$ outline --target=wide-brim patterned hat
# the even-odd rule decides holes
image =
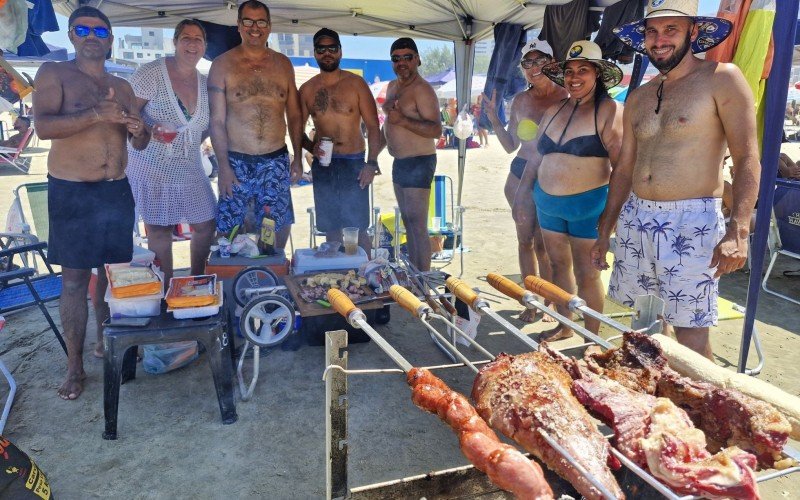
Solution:
[[[698,35],[691,45],[692,53],[700,53],[706,51],[722,42],[731,33],[732,23],[727,20],[715,17],[697,16],[698,0],[648,0],[646,15],[643,19],[614,28],[613,33],[624,43],[640,53],[646,54],[644,43],[645,37],[646,20],[661,17],[688,17],[693,19],[698,29]]]
[[[619,84],[623,77],[623,71],[615,64],[602,58],[602,50],[596,43],[584,40],[580,40],[575,42],[570,46],[565,61],[550,63],[542,68],[542,72],[554,82],[563,87],[564,85],[564,69],[568,61],[581,60],[585,60],[591,62],[598,68],[600,79],[606,89],[609,89]]]

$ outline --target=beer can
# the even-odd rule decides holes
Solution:
[[[320,149],[323,151],[319,158],[319,162],[321,166],[329,166],[331,162],[333,147],[333,142],[331,138],[327,137],[320,137]]]

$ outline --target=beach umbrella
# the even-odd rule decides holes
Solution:
[[[1,97],[0,98],[0,113],[7,112],[12,112],[16,109],[15,108],[14,104],[13,104],[7,100]]]

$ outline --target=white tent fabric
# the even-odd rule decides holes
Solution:
[[[541,27],[546,5],[566,4],[569,0],[539,0],[532,2],[517,0],[266,0],[271,12],[272,32],[299,33],[312,33],[325,26],[347,35],[393,37],[408,36],[413,38],[454,41],[455,47],[457,101],[467,102],[471,87],[475,42],[492,35],[493,26],[500,22],[520,24],[528,28]],[[57,12],[67,16],[80,5],[91,5],[100,8],[110,19],[114,26],[137,27],[173,27],[183,18],[193,18],[225,25],[235,25],[238,2],[234,0],[65,0],[54,5]],[[459,148],[458,202],[460,204],[466,151],[464,143]],[[592,9],[600,9],[619,0],[594,0]]]

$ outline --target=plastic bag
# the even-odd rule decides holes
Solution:
[[[260,252],[257,245],[254,240],[246,235],[237,235],[234,239],[231,245],[231,253],[244,257],[256,257],[260,255]]]
[[[143,367],[146,372],[152,374],[161,374],[169,372],[187,365],[199,357],[198,346],[197,341],[186,341],[180,342],[160,344],[151,344],[143,346]]]
[[[468,111],[468,106],[464,105],[455,122],[453,128],[454,135],[458,138],[464,140],[471,136],[475,127],[473,117]]]

